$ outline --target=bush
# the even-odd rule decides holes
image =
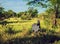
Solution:
[[[31,17],[26,15],[22,15],[21,18],[21,19],[26,20],[31,20]]]

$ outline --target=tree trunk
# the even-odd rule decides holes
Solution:
[[[54,22],[53,26],[57,26],[57,22],[56,18],[58,18],[59,10],[58,12],[59,6],[57,3],[54,7],[56,8],[54,8],[55,10],[55,15]]]
[[[58,18],[59,10],[58,12],[59,6],[57,3],[55,6],[55,17],[54,26],[57,26],[57,22],[56,18]]]

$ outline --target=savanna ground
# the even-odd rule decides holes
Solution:
[[[15,18],[17,17],[11,18],[9,18],[2,21],[6,21],[8,23],[5,25],[0,24],[0,43],[3,44],[60,44],[60,19],[57,18],[56,21],[57,19],[57,27],[52,27],[52,25],[53,19],[51,18],[40,15],[38,18],[34,18],[31,20],[21,20],[21,18]],[[31,27],[32,29],[32,24],[36,23],[39,18],[40,22],[41,26],[40,24],[41,28],[40,31],[36,32],[38,33],[32,32],[32,31]],[[1,21],[0,20],[0,22],[1,22]]]

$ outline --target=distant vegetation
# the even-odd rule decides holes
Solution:
[[[31,20],[33,18],[38,16],[38,13],[37,9],[30,8],[26,11],[25,12],[21,12],[17,13],[12,10],[5,11],[3,7],[0,7],[0,20],[7,19],[5,18],[15,17],[20,18],[24,20]]]

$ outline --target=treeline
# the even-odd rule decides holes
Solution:
[[[5,11],[3,7],[0,7],[0,20],[1,20],[12,17],[21,17],[21,19],[25,19],[30,20],[30,19],[38,16],[38,12],[37,9],[31,8],[30,8],[26,11],[17,13],[12,10]]]

